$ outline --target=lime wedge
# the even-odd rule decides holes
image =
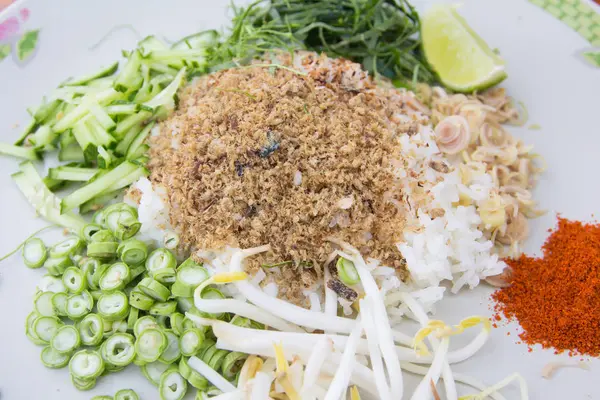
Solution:
[[[493,52],[481,37],[476,34],[468,25],[464,19],[455,11],[454,7],[442,5],[431,6],[422,19],[421,33],[424,52],[427,60],[437,73],[442,83],[449,88],[461,92],[470,92],[490,87],[504,80],[507,76],[504,61]]]

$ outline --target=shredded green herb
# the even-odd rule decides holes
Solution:
[[[416,11],[407,0],[259,0],[244,8],[234,8],[235,14],[230,36],[214,48],[209,58],[212,71],[237,65],[244,65],[253,59],[273,49],[282,49],[290,52],[301,49],[324,52],[333,57],[342,57],[361,63],[364,68],[375,75],[383,75],[406,87],[417,82],[434,83],[436,79],[421,50],[420,31],[420,20]]]

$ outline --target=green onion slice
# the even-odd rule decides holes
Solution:
[[[181,400],[185,395],[187,391],[187,382],[176,369],[165,371],[161,377],[159,387],[159,392],[161,400]]]
[[[151,316],[145,316],[138,319],[134,326],[133,332],[135,336],[139,338],[143,331],[150,329],[159,329],[160,327],[155,318]]]
[[[36,321],[41,316],[37,312],[33,311],[27,316],[25,325],[26,331],[26,335],[31,342],[37,345],[45,345],[46,343],[39,338],[35,332],[33,327]]]
[[[177,265],[176,259],[172,252],[164,248],[160,248],[153,251],[148,257],[146,261],[146,268],[152,277],[154,272],[158,270],[165,269],[175,269]]]
[[[144,375],[150,382],[156,386],[159,386],[160,382],[161,375],[171,366],[158,361],[154,362],[148,363],[142,366],[141,368]]]
[[[139,400],[139,396],[138,395],[134,390],[130,389],[122,389],[115,393],[114,398],[114,400]]]
[[[43,265],[47,258],[47,250],[45,245],[41,239],[37,238],[31,238],[24,242],[22,251],[22,255],[24,260],[25,265],[30,268],[39,268]]]
[[[128,315],[129,309],[129,304],[127,296],[123,292],[115,291],[116,292],[106,293],[101,296],[97,303],[98,314],[104,319],[108,321],[115,321],[123,319]]]
[[[41,316],[34,321],[33,326],[33,330],[38,338],[45,343],[49,343],[52,338],[63,324],[58,318],[54,317]]]
[[[132,306],[130,309],[129,314],[127,320],[127,330],[133,331],[135,324],[137,321],[139,317],[139,309],[136,308]],[[131,306],[131,301],[130,304]]]
[[[138,288],[136,287],[131,292],[129,297],[129,301],[131,306],[137,309],[146,311],[150,309],[154,303],[154,299],[144,293]]]
[[[120,332],[112,335],[103,343],[102,354],[103,359],[114,365],[123,367],[132,363],[136,355],[135,348],[135,340],[133,336],[129,334]]]
[[[89,223],[91,224],[87,224],[82,228],[81,232],[81,236],[85,239],[84,240],[89,243],[92,242],[92,238],[94,234],[95,234],[103,229],[100,225],[93,223]]]
[[[51,292],[55,293],[66,292],[67,290],[64,285],[61,278],[50,275],[45,275],[42,279],[40,283],[37,287],[38,291],[43,292]]]
[[[204,281],[209,278],[209,274],[205,268],[194,263],[188,263],[186,260],[179,268],[177,272],[177,278],[171,289],[173,295],[177,297],[192,297],[195,289],[199,285]]]
[[[73,320],[77,320],[82,318],[91,312],[94,302],[92,295],[86,290],[83,290],[80,294],[76,294],[69,297],[67,301],[66,313],[69,318]]]
[[[71,353],[78,348],[81,342],[79,333],[77,329],[72,325],[65,325],[60,327],[52,338],[50,342],[50,346],[56,351],[60,353]]]
[[[85,345],[89,346],[93,346],[97,345],[101,342],[103,338],[104,328],[104,322],[102,318],[98,315],[93,313],[85,316],[81,321],[78,326],[81,342]]]
[[[35,310],[38,314],[42,316],[51,317],[56,315],[54,309],[52,302],[52,298],[55,293],[47,291],[49,292],[43,292],[38,294],[34,300],[34,304]]]
[[[55,258],[47,258],[44,263],[44,267],[48,270],[48,273],[54,276],[61,276],[67,268],[73,265],[72,259],[68,256],[63,256]]]
[[[229,352],[225,357],[222,364],[221,369],[223,376],[228,380],[234,379],[237,374],[241,369],[247,357],[247,354],[239,352]]]
[[[348,285],[352,285],[356,284],[360,282],[360,278],[356,269],[353,262],[349,260],[342,257],[339,257],[336,263],[336,268],[340,279],[344,284]]]
[[[138,337],[135,344],[135,348],[138,358],[145,362],[152,362],[157,360],[165,349],[168,343],[166,336],[160,329],[153,328],[149,328],[142,331]]]
[[[195,355],[202,347],[205,340],[205,336],[202,330],[194,328],[188,329],[183,332],[179,340],[180,341],[179,345],[182,355],[189,357]]]
[[[85,391],[93,389],[96,385],[96,379],[80,379],[72,375],[71,376],[71,380],[73,384],[74,387],[81,391]]]
[[[191,369],[188,364],[186,357],[182,357],[179,363],[179,371],[182,376],[194,387],[200,392],[204,392],[209,388],[209,383],[207,379],[195,370]]]
[[[81,248],[83,244],[82,240],[77,236],[71,236],[66,239],[50,248],[49,253],[50,257],[56,258],[73,255],[78,252]]]
[[[67,294],[63,292],[58,292],[60,293],[55,293],[52,297],[51,301],[54,309],[55,314],[62,317],[67,315],[66,312],[66,308],[67,304],[68,296]]]
[[[138,284],[138,288],[145,294],[149,296],[158,301],[162,301],[163,302],[167,300],[171,294],[168,288],[156,281],[151,278],[145,278]]]
[[[85,275],[88,287],[92,289],[98,289],[98,284],[94,282],[93,277],[97,269],[100,268],[101,263],[98,259],[92,258],[85,258],[80,264],[80,268],[83,274]]]
[[[50,346],[45,346],[41,353],[41,360],[44,366],[48,368],[58,369],[66,366],[69,362],[70,358],[70,354],[66,353],[60,353],[55,350]]]
[[[69,363],[69,371],[73,377],[84,380],[89,380],[97,378],[104,370],[104,361],[98,352],[89,350],[81,350],[74,354]]]
[[[181,356],[179,345],[179,339],[173,331],[169,330],[163,330],[164,333],[167,339],[167,346],[159,358],[159,362],[160,361],[166,364],[172,364],[179,360]]]
[[[65,271],[62,277],[63,283],[68,290],[73,293],[80,293],[87,288],[87,280],[80,268],[74,267],[68,267]]]
[[[116,257],[117,255],[118,244],[115,242],[93,242],[88,245],[87,252],[87,256],[92,257],[103,259],[111,259]]]
[[[148,310],[149,314],[157,316],[166,316],[170,315],[176,311],[177,305],[177,301],[169,301],[165,302],[157,302]]]
[[[130,271],[128,266],[124,263],[120,262],[114,264],[113,264],[107,269],[104,272],[100,278],[99,282],[99,286],[101,290],[106,291],[122,290],[129,281],[130,277]]]
[[[143,242],[139,240],[133,238],[122,242],[118,247],[117,252],[120,259],[125,263],[130,266],[137,266],[141,264],[146,260],[148,253],[148,246]]]
[[[178,312],[173,312],[169,317],[169,324],[175,333],[179,336],[181,336],[184,330],[183,327],[183,323],[185,316],[182,314]]]

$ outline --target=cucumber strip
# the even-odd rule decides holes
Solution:
[[[176,76],[170,84],[157,95],[153,99],[143,104],[146,106],[155,109],[161,106],[166,105],[173,101],[175,94],[176,96],[177,91],[184,81],[186,69],[186,67],[181,68]]]
[[[80,206],[79,212],[83,214],[97,211],[101,209],[108,203],[116,198],[120,195],[121,191],[117,190],[118,191],[109,192],[95,197],[87,201]]]
[[[178,50],[185,49],[192,49],[205,48],[214,44],[218,40],[219,34],[216,30],[207,30],[190,35],[185,37],[174,43],[170,48]]]
[[[138,147],[136,151],[132,154],[130,159],[135,161],[143,165],[147,163],[149,159],[146,155],[150,148],[151,147],[147,144],[143,144]]]
[[[103,146],[98,146],[97,149],[98,156],[97,159],[97,164],[100,169],[108,169],[111,165],[113,162],[113,157],[110,152],[106,150]]]
[[[173,77],[175,77],[178,72],[178,68],[173,68],[167,65],[160,63],[156,62],[152,62],[152,60],[144,60],[144,62],[150,69],[151,70],[158,72],[162,74],[167,74]]]
[[[123,138],[126,133],[135,126],[143,122],[152,117],[152,113],[146,110],[138,112],[140,113],[130,115],[118,123],[115,132],[115,136],[120,139]]]
[[[94,168],[75,167],[63,166],[54,168],[50,168],[48,172],[48,176],[50,179],[72,181],[79,181],[86,182],[90,180],[98,171],[98,169]]]
[[[59,161],[66,162],[84,162],[85,160],[84,153],[81,147],[76,143],[72,144],[65,146],[61,146],[59,150],[58,157]]]
[[[158,86],[167,85],[174,79],[174,75],[168,74],[162,74],[156,76],[150,80],[150,85],[154,87]]]
[[[32,115],[35,120],[39,123],[43,122],[50,116],[54,114],[59,106],[60,106],[61,102],[60,100],[52,100],[48,102],[45,102],[33,111]]]
[[[72,78],[60,85],[60,87],[69,86],[73,86],[84,85],[92,81],[109,76],[113,75],[117,71],[119,63],[115,62],[105,67],[102,67],[100,70],[87,74],[78,77]]]
[[[137,89],[135,81],[140,67],[141,63],[142,56],[139,50],[135,50],[129,57],[128,61],[119,73],[116,78],[114,84],[114,89],[120,92],[125,92],[131,90]]]
[[[101,177],[74,192],[63,199],[61,203],[61,212],[65,213],[73,209],[100,194],[119,189],[120,187],[116,187],[124,178],[137,171],[140,167],[134,163],[126,161],[121,164]],[[128,185],[126,184],[121,187]]]
[[[41,159],[35,148],[31,147],[23,147],[9,144],[5,143],[0,143],[0,154],[3,155],[10,156],[33,161]]]
[[[45,125],[41,125],[32,135],[30,135],[28,140],[30,144],[31,144],[37,149],[42,149],[47,146],[51,144],[56,137],[56,135],[49,126]]]
[[[139,134],[143,130],[143,126],[140,122],[128,130],[123,137],[119,142],[115,148],[115,152],[120,155],[126,155],[129,147],[133,141]]]
[[[95,152],[97,155],[97,146],[103,146],[108,147],[114,144],[116,140],[100,123],[96,118],[90,115],[90,118],[86,118],[86,124],[93,133],[95,139],[94,144],[96,147]]]
[[[101,89],[105,89],[112,88],[114,81],[114,77],[110,76],[107,77],[99,78],[91,81],[87,83],[87,86],[90,87]]]
[[[159,50],[168,50],[168,46],[164,42],[157,38],[153,35],[150,35],[141,40],[138,44],[138,48],[140,48],[145,55],[152,51]]]
[[[15,142],[14,144],[15,146],[19,146],[23,144],[30,133],[34,131],[34,130],[37,126],[37,121],[33,118],[32,118],[23,129],[19,137]]]
[[[68,113],[63,116],[53,127],[56,133],[60,133],[72,127],[79,121],[89,113],[89,107],[90,103],[89,99],[86,101],[84,100],[72,110]]]
[[[151,124],[146,125],[142,131],[134,138],[127,150],[126,155],[127,159],[132,159],[136,158],[137,152],[140,147],[144,142],[146,140],[155,124],[154,122],[149,123]]]
[[[106,192],[111,192],[116,191],[122,188],[130,185],[137,181],[140,178],[149,175],[149,171],[145,168],[139,165],[138,168],[113,184],[106,188]]]
[[[128,115],[136,113],[141,109],[139,104],[133,103],[128,104],[116,104],[105,107],[105,110],[108,115]]]
[[[90,112],[95,118],[98,122],[105,130],[109,131],[113,130],[116,126],[116,124],[106,111],[96,103],[92,103],[90,106]]]

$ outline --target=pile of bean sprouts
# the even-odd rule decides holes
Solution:
[[[254,320],[270,327],[264,330],[237,326],[228,322],[200,317],[197,313],[186,313],[187,317],[200,326],[211,326],[217,341],[217,348],[251,354],[243,366],[236,386],[227,381],[197,357],[190,357],[188,365],[206,378],[223,393],[210,399],[216,400],[269,399],[322,399],[329,400],[371,398],[386,400],[409,398],[419,400],[430,399],[437,395],[436,386],[441,379],[447,400],[458,400],[457,381],[480,392],[460,399],[505,399],[498,391],[516,379],[521,383],[521,399],[528,399],[525,381],[518,375],[512,375],[495,385],[488,387],[473,377],[452,372],[451,365],[467,360],[483,347],[490,335],[490,323],[487,318],[476,316],[468,317],[455,326],[450,326],[441,321],[429,319],[423,307],[409,292],[396,291],[389,293],[379,287],[376,278],[358,250],[345,242],[330,239],[338,248],[337,253],[353,262],[360,278],[359,289],[361,293],[356,319],[337,316],[337,295],[331,290],[326,290],[324,312],[305,309],[269,295],[251,281],[243,270],[243,259],[269,250],[269,245],[243,250],[231,249],[228,264],[195,290],[194,305],[200,311],[210,314],[228,312]],[[415,336],[405,333],[400,325],[390,323],[390,309],[407,306],[413,319],[422,326]],[[201,296],[203,288],[212,284],[225,285],[234,297],[225,299],[206,299]],[[475,326],[481,326],[481,331],[465,346],[450,350],[451,338]],[[405,372],[424,376],[417,387],[409,397],[402,378]]]

